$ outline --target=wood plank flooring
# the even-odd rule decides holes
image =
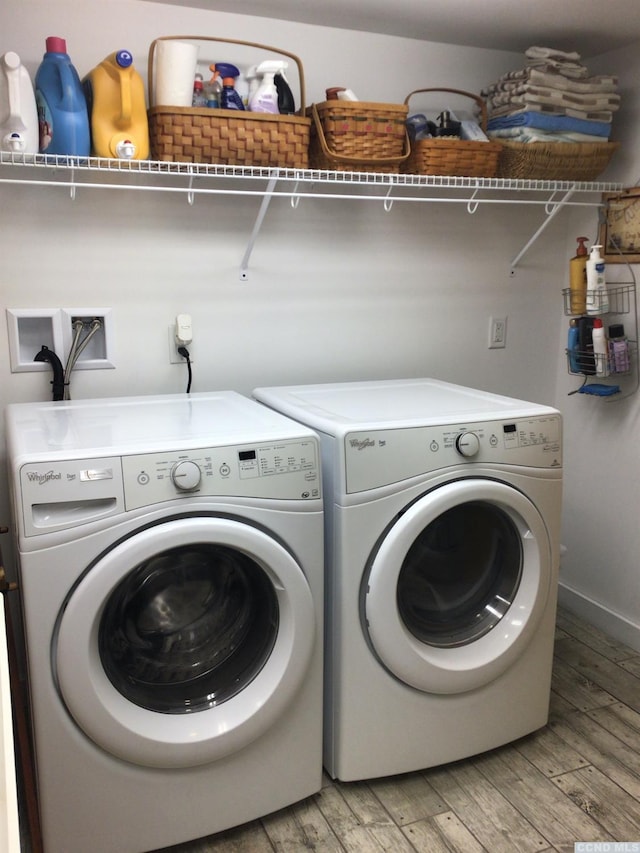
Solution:
[[[326,777],[321,792],[295,805],[245,825],[214,836],[165,849],[164,853],[379,853],[483,853],[573,853],[575,841],[640,841],[640,653],[615,641],[565,610],[558,614],[550,721],[546,727],[512,744],[474,758],[430,770],[383,779],[341,784]]]

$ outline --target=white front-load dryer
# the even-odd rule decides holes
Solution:
[[[12,405],[7,408],[7,428],[42,828],[46,853],[139,853],[208,835],[281,808],[320,790],[322,772],[323,513],[318,439],[310,429],[233,392]]]
[[[555,409],[428,379],[255,389],[255,399],[314,428],[321,437],[325,496],[326,632],[324,765],[334,778],[352,780],[396,774],[454,761],[505,744],[546,724],[548,713],[557,592],[562,477],[561,416]]]

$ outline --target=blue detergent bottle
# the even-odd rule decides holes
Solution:
[[[46,52],[36,74],[35,83],[35,95],[38,112],[39,132],[39,151],[46,154],[88,157],[90,152],[90,135],[88,111],[86,101],[79,76],[66,51],[66,41],[58,37],[47,37],[46,42]]]

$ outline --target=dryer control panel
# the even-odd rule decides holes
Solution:
[[[263,444],[219,447],[135,455],[122,457],[126,509],[133,509],[189,495],[254,497],[276,499],[309,499],[321,497],[318,443],[314,439]]]
[[[344,447],[347,493],[355,493],[387,485],[454,465],[477,463],[551,469],[562,469],[562,422],[559,413],[504,421],[474,422],[434,426],[371,430],[346,434]]]

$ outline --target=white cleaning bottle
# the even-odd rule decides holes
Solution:
[[[0,58],[0,150],[21,153],[37,153],[39,146],[39,127],[34,88],[28,72],[22,63],[17,53],[9,51]]]
[[[254,112],[279,114],[278,101],[278,94],[275,82],[275,74],[284,70],[288,67],[288,63],[283,61],[270,60],[262,62],[257,68],[256,72],[258,76],[262,76],[262,80],[249,102],[249,109]]]
[[[601,245],[592,245],[586,267],[587,279],[586,310],[588,315],[597,315],[609,312],[609,302],[605,276],[605,264],[603,259],[600,254]]]

